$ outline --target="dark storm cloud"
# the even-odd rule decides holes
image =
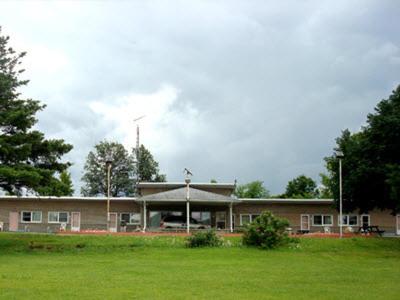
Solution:
[[[27,50],[32,58],[26,65],[31,84],[23,93],[46,102],[49,106],[40,116],[39,127],[51,137],[62,137],[76,146],[67,158],[75,162],[72,171],[77,188],[85,156],[95,143],[105,138],[114,138],[130,146],[134,141],[134,127],[127,121],[139,112],[148,115],[143,123],[143,140],[160,162],[161,168],[171,180],[182,180],[182,167],[189,167],[195,175],[195,181],[208,181],[211,177],[221,181],[232,181],[236,178],[241,182],[260,179],[274,193],[282,192],[288,180],[303,173],[316,179],[324,169],[323,157],[331,154],[335,139],[345,127],[355,131],[363,125],[367,115],[380,99],[388,96],[399,80],[400,60],[400,28],[398,18],[400,7],[397,1],[342,1],[274,2],[270,1],[184,2],[149,2],[139,2],[1,3],[0,15],[1,25],[21,50]],[[121,116],[109,117],[104,111],[113,111]]]

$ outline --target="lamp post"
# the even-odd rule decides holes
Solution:
[[[110,224],[110,176],[112,163],[112,159],[110,155],[109,155],[106,160],[107,176],[107,230],[109,230]]]
[[[337,151],[336,154],[336,158],[340,159],[339,160],[339,224],[340,234],[340,238],[342,238],[343,234],[343,217],[342,212],[343,214],[342,193],[342,160],[344,157],[344,155],[342,151]]]

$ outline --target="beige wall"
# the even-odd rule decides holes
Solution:
[[[338,219],[338,213],[335,208],[333,208],[331,204],[254,204],[241,203],[234,206],[233,213],[235,214],[236,224],[240,225],[240,214],[258,214],[265,210],[269,210],[277,216],[287,218],[294,231],[301,229],[300,220],[302,214],[310,215],[310,230],[313,232],[324,231],[324,226],[312,226],[312,215],[322,214],[333,215],[333,225],[330,229],[334,232],[339,232]],[[396,216],[391,215],[390,211],[385,211],[375,210],[369,213],[370,217],[370,225],[377,225],[382,229],[389,233],[395,233],[396,227]],[[358,215],[358,224],[360,224],[360,220],[361,214],[355,213],[350,213],[350,215]],[[359,225],[353,227],[353,229],[358,230]]]
[[[95,229],[100,230],[105,230],[107,226],[106,211],[106,201],[76,200],[9,200],[0,199],[0,222],[4,222],[4,230],[8,230],[9,218],[9,212],[34,211],[42,211],[42,223],[38,224],[32,223],[22,223],[19,215],[19,230],[23,231],[25,230],[35,232],[53,232],[59,230],[61,224],[48,224],[48,211],[78,212],[81,212],[81,230]],[[278,216],[283,217],[288,219],[293,230],[296,231],[300,229],[300,219],[302,214],[306,214],[310,215],[310,230],[314,232],[325,230],[322,226],[312,226],[312,215],[321,214],[333,215],[333,225],[330,229],[334,232],[338,232],[338,212],[329,204],[304,204],[274,203],[270,204],[260,203],[240,203],[233,206],[233,213],[235,217],[235,226],[240,227],[240,214],[259,214],[265,210],[269,210]],[[388,233],[394,233],[396,229],[396,217],[391,215],[389,211],[373,211],[369,213],[371,225],[377,225]],[[111,212],[116,212],[119,214],[123,212],[134,212],[143,214],[143,209],[142,205],[133,201],[111,201]],[[215,224],[215,213],[218,211],[225,211],[227,228],[229,228],[229,204],[218,205],[192,204],[191,211],[211,211],[212,224]],[[150,211],[163,210],[180,210],[185,211],[185,205],[172,206],[167,204],[161,205],[154,205],[148,204],[147,209],[148,220]],[[128,231],[136,230],[138,226],[133,225],[126,227]],[[70,222],[66,228],[70,230]],[[118,214],[118,226],[120,219]],[[358,226],[353,228],[358,230]],[[143,217],[141,221],[143,225]]]
[[[70,214],[73,212],[80,212],[81,218],[81,230],[94,229],[101,230],[107,228],[107,207],[106,201],[80,201],[74,200],[68,201],[52,200],[54,201],[32,200],[0,200],[0,222],[4,222],[4,230],[8,230],[10,212],[19,212],[19,230],[23,231],[42,232],[51,232],[58,231],[60,227],[60,224],[56,224],[48,223],[48,211],[67,212]],[[122,202],[118,201],[111,201],[110,208],[110,212],[115,212],[119,213],[126,212],[140,212],[140,206],[136,203],[132,201],[126,201]],[[21,222],[21,211],[42,211],[42,223],[25,223]],[[127,230],[133,230],[135,226],[128,226]],[[70,230],[70,222],[68,222],[67,229]]]

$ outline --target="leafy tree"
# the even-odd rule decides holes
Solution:
[[[313,198],[317,196],[317,191],[316,186],[317,188],[315,181],[308,177],[304,175],[301,175],[288,182],[286,189],[285,196],[287,198]]]
[[[267,198],[270,196],[270,192],[263,186],[263,182],[261,181],[255,181],[242,185],[238,185],[234,193],[238,198]]]
[[[212,179],[211,178],[210,183],[217,183],[217,180],[216,179]]]
[[[114,197],[122,195],[127,196],[131,196],[135,194],[135,185],[137,178],[137,172],[139,171],[139,180],[142,181],[166,182],[166,176],[159,173],[158,162],[155,161],[150,151],[141,145],[139,153],[139,169],[134,161],[135,148],[131,155],[122,144],[114,142],[103,141],[96,145],[94,151],[89,152],[84,168],[84,174],[82,178],[84,185],[81,189],[81,193],[85,196],[107,195],[107,168],[106,163],[109,158],[111,160],[110,183],[110,194]]]
[[[139,149],[139,162],[138,166],[139,174],[139,180],[147,182],[166,182],[166,175],[162,174],[159,174],[159,165],[158,163],[148,149],[147,150],[142,144]],[[136,149],[133,149],[133,153],[136,153]],[[137,174],[137,170],[135,170],[135,174]]]
[[[343,131],[341,136],[335,140],[337,144],[335,150],[343,151],[344,155],[342,161],[343,191],[343,206],[346,211],[352,211],[358,209],[361,213],[370,211],[375,208],[382,209],[390,209],[395,213],[400,211],[400,97],[400,85],[389,98],[379,102],[374,113],[368,115],[367,124],[360,132],[352,133],[348,130]],[[334,155],[325,158],[335,200],[339,200],[339,172],[338,159]]]
[[[130,196],[134,194],[134,180],[130,178],[134,175],[134,163],[133,158],[124,147],[122,144],[114,142],[103,141],[94,146],[95,150],[89,152],[84,168],[84,174],[82,178],[84,185],[81,189],[82,196],[90,196],[107,195],[107,168],[106,163],[109,159],[111,161],[110,178],[110,192],[111,196],[116,197],[121,195]]]
[[[0,188],[4,190],[9,194],[19,194],[24,188],[33,193],[44,195],[64,195],[63,185],[58,175],[63,172],[70,166],[70,162],[61,162],[61,157],[72,149],[72,145],[67,144],[61,139],[53,139],[47,140],[42,132],[32,129],[37,122],[36,113],[44,109],[45,105],[36,100],[28,99],[21,99],[17,89],[27,84],[29,80],[22,80],[18,78],[24,70],[19,68],[22,59],[26,54],[25,52],[17,53],[8,45],[9,36],[2,36],[0,26]]]
[[[321,185],[322,186],[318,187],[318,194],[319,198],[325,199],[329,199],[333,198],[332,188],[332,184],[329,175],[328,175],[324,173],[320,173],[321,183]]]

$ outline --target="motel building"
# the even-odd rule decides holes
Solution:
[[[227,232],[239,231],[241,227],[250,222],[267,209],[278,216],[288,219],[290,224],[289,230],[295,233],[306,233],[310,232],[333,233],[339,232],[339,216],[332,199],[258,199],[236,198],[233,194],[236,184],[224,183],[192,183],[188,180],[180,183],[151,183],[143,182],[138,184],[139,197],[121,197],[108,199],[104,197],[53,197],[31,196],[0,196],[0,230],[5,231],[24,232],[95,231],[125,232],[144,231],[179,231],[183,232],[211,228]],[[400,215],[392,215],[390,211],[373,210],[366,214],[360,214],[356,212],[343,214],[343,232],[356,232],[363,226],[379,226],[379,230],[384,230],[386,235],[400,235]],[[109,217],[107,217],[107,210],[109,202]]]

